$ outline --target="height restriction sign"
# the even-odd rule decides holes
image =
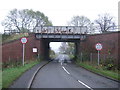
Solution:
[[[28,40],[27,39],[26,37],[22,37],[21,39],[21,43],[24,44],[26,44]]]
[[[101,43],[97,43],[95,46],[96,50],[100,51],[101,49],[102,51],[102,44]]]

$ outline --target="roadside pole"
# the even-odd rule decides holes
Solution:
[[[24,67],[24,63],[25,51],[25,44],[23,44],[23,61],[22,62]]]
[[[100,61],[99,49],[98,52],[98,66]]]
[[[28,41],[26,37],[22,37],[21,40],[20,40],[23,45],[22,55],[23,55],[22,63],[24,67],[25,57],[25,45],[27,42]]]

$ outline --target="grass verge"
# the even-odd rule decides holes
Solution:
[[[2,88],[8,88],[13,82],[15,80],[22,75],[25,71],[29,69],[40,62],[41,61],[36,60],[35,61],[31,61],[27,64],[26,64],[23,66],[22,66],[11,68],[4,69],[2,72]]]
[[[76,62],[76,64],[86,69],[99,74],[105,76],[116,80],[120,80],[120,72],[116,71],[118,72],[115,71],[107,70],[105,70],[100,66],[91,65],[85,62]]]

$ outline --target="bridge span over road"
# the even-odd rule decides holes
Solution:
[[[87,27],[77,26],[39,26],[41,27],[37,27],[33,30],[28,30],[27,32],[29,33],[27,45],[26,43],[25,59],[27,59],[25,60],[33,58],[39,54],[40,56],[41,57],[42,57],[47,60],[49,59],[49,48],[50,50],[49,43],[52,42],[71,42],[75,43],[76,52],[75,55],[79,54],[78,53],[78,51],[80,47],[80,42],[85,40],[86,39]],[[15,59],[13,60],[20,59],[22,58],[22,53],[21,55],[22,49],[22,43],[21,45],[20,40],[16,40],[18,41],[14,41],[10,43],[5,43],[2,48],[3,48],[3,55],[4,61],[8,61],[10,59]],[[22,32],[11,30],[7,30],[3,31],[7,34],[7,33],[11,34],[12,33],[20,33]],[[37,53],[33,53],[32,49],[34,48],[35,46],[38,50],[38,52]],[[19,49],[15,47],[18,46],[19,46]],[[6,48],[7,46],[7,50]]]
[[[76,48],[75,52],[76,51],[75,55],[79,54],[78,53],[80,42],[81,41],[85,40],[86,39],[87,27],[75,26],[45,26],[43,27],[37,27],[35,31],[34,30],[35,34],[35,38],[39,40],[40,39],[42,39],[42,43],[44,43],[44,45],[43,45],[45,49],[45,56],[44,54],[45,58],[47,56],[48,59],[49,57],[49,53],[46,52],[49,52],[49,43],[52,42],[74,42],[75,44],[75,50]]]
[[[107,56],[110,55],[114,59],[114,65],[119,65],[120,62],[119,57],[120,45],[118,45],[118,43],[120,40],[118,37],[120,36],[120,32],[112,32],[100,34],[90,35],[88,37],[87,33],[86,35],[87,29],[82,29],[82,27],[62,26],[52,26],[46,27],[39,27],[31,34],[27,37],[28,39],[28,41],[25,46],[26,46],[25,51],[25,60],[29,60],[36,57],[37,54],[44,57],[44,59],[48,60],[49,56],[49,43],[57,41],[58,42],[74,42],[75,44],[76,49],[76,53],[75,55],[79,54],[81,51],[86,53],[87,52],[90,56],[90,53],[96,53],[95,44],[99,42],[102,43],[103,47],[103,48],[100,53],[101,55],[101,60],[107,60],[109,59],[105,58],[105,53]],[[82,88],[87,88],[91,90],[94,90],[94,88],[102,88],[100,87],[107,89],[112,88],[112,90],[116,90],[113,88],[118,88],[119,84],[119,83],[112,80],[92,73],[84,69],[74,65],[73,63],[67,64],[61,64],[53,62],[51,62],[48,64],[40,70],[36,69],[37,70],[39,71],[33,82],[32,86],[30,87],[35,88]],[[5,62],[12,61],[16,60],[17,61],[22,59],[22,45],[20,41],[20,39],[12,41],[11,42],[3,43],[1,49],[2,47],[2,61]],[[35,71],[36,73],[35,68],[34,68],[32,72],[31,71],[29,72],[22,77],[25,79],[20,79],[20,84],[18,83],[20,85],[24,85],[23,81],[25,81],[25,83],[30,75],[30,72],[33,74],[33,71]],[[37,53],[33,52],[33,48],[37,48]],[[95,59],[95,57],[92,57],[92,59]],[[110,54],[108,52],[109,49],[110,53]],[[30,81],[31,81],[31,77],[30,77]],[[27,84],[29,81],[28,79],[28,81]],[[27,75],[27,79],[26,77]]]

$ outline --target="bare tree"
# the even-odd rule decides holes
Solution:
[[[90,24],[90,21],[87,17],[83,16],[74,16],[71,21],[71,24],[75,26],[86,26]]]
[[[88,17],[82,16],[74,16],[70,22],[69,21],[69,25],[74,26],[75,26],[87,27],[87,30],[82,31],[86,33],[91,33],[93,30],[91,26],[92,26],[92,24],[90,20],[91,19],[86,18]]]
[[[96,20],[95,21],[97,25],[98,23],[98,27],[99,31],[103,33],[106,32],[110,31],[111,28],[112,30],[115,26],[115,22],[113,20],[114,18],[108,14],[107,13],[103,15],[97,15],[100,17]]]
[[[68,47],[67,42],[62,42],[60,47],[59,48],[60,52],[62,53],[66,53],[66,51]]]
[[[26,9],[20,10],[15,9],[11,11],[10,11],[8,16],[6,18],[2,23],[3,26],[7,29],[14,30],[14,29],[19,31],[20,32],[25,32],[30,29],[36,30],[34,29],[38,26],[45,25],[52,25],[52,24],[48,19],[48,17],[44,15],[44,14],[39,11],[35,11]]]

